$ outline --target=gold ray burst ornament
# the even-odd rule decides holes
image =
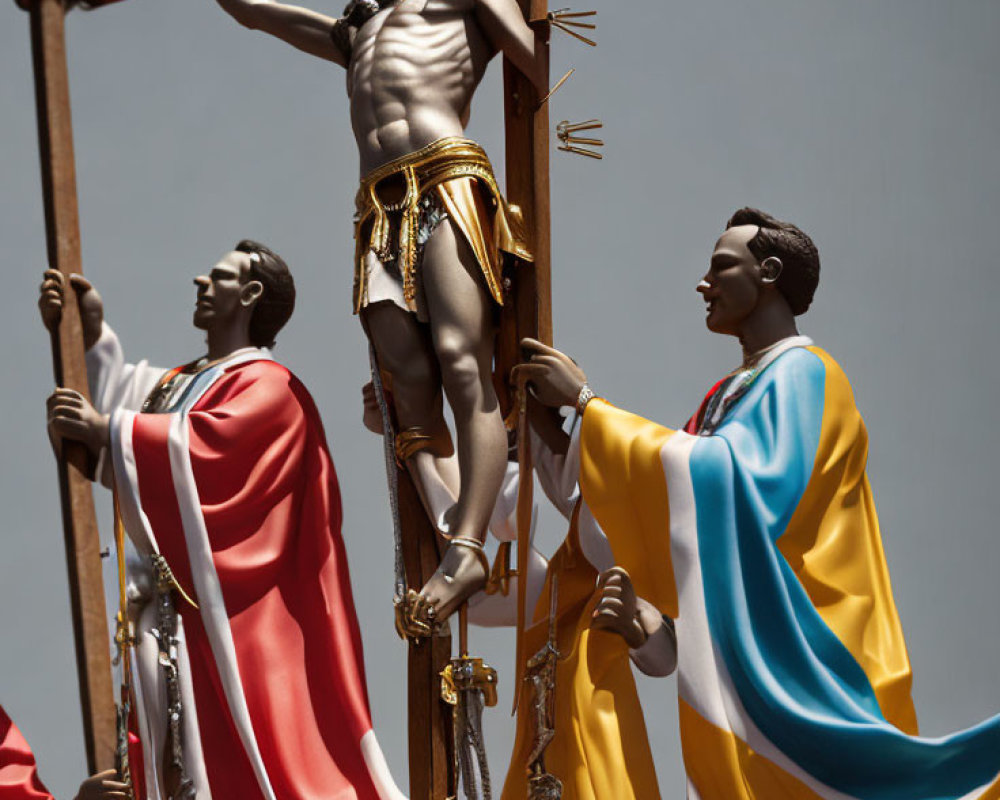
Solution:
[[[547,18],[550,25],[592,47],[596,47],[598,43],[574,29],[581,29],[593,31],[598,27],[594,23],[581,21],[583,19],[597,16],[597,11],[590,11],[574,12],[567,8],[547,12]]]
[[[582,155],[599,160],[603,158],[603,154],[591,148],[604,146],[604,141],[593,137],[576,135],[581,132],[602,129],[604,124],[596,118],[582,122],[572,123],[566,120],[561,121],[556,127],[557,136],[562,145],[558,147],[559,150]]]

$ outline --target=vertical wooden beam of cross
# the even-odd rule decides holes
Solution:
[[[494,379],[506,416],[510,410],[512,394],[507,378],[520,357],[519,340],[528,335],[551,343],[549,167],[549,120],[547,106],[539,103],[540,96],[528,79],[509,61],[504,61],[504,76],[506,145],[506,187],[508,200],[522,210],[534,258],[533,264],[521,263],[510,279],[497,346]],[[409,643],[408,668],[408,732],[410,795],[413,800],[442,800],[455,790],[450,707],[439,698],[440,675],[451,655],[451,636],[445,635]],[[435,534],[407,471],[399,470],[399,501],[407,585],[423,587],[438,565]],[[546,19],[547,0],[518,0],[528,22]],[[548,51],[548,26],[546,22],[536,27],[537,42]]]
[[[451,659],[451,638],[449,629],[444,627],[441,633],[418,641],[408,640],[407,676],[409,796],[412,800],[443,800],[451,795],[454,786],[451,706],[442,701],[440,694],[441,673]],[[423,586],[435,571],[439,562],[435,530],[428,517],[409,472],[403,468],[397,468],[399,512],[406,586]]]
[[[82,445],[64,447],[64,456],[58,463],[60,491],[87,761],[91,773],[115,767],[116,728],[109,641],[105,606],[99,540],[90,482],[87,476],[87,451]],[[18,0],[18,4],[29,12],[31,32],[49,266],[68,276],[81,271],[79,224],[65,42],[64,19],[67,8],[61,0]],[[64,303],[62,319],[51,340],[56,385],[88,394],[81,322],[75,301]]]
[[[508,300],[503,310],[496,352],[494,379],[505,419],[512,413],[514,392],[509,380],[510,371],[520,360],[520,339],[529,336],[552,344],[549,158],[549,108],[529,79],[509,60],[504,59],[506,193],[508,202],[521,210],[534,259],[533,263],[520,262],[514,274],[506,277],[510,283],[504,287]],[[547,15],[547,0],[518,0],[525,17],[534,29],[538,45],[543,48],[546,63],[545,74],[548,80],[549,26]]]
[[[520,336],[531,336],[549,344],[552,340],[551,297],[550,191],[549,186],[549,115],[547,102],[540,104],[540,96],[531,82],[508,59],[504,63],[506,151],[506,188],[508,201],[520,207],[527,227],[534,259],[532,264],[521,265],[514,288],[517,329]],[[519,0],[526,19],[533,25],[539,46],[544,48],[546,63],[548,59],[549,26],[547,19],[547,0]],[[519,361],[519,349],[514,353],[512,366]]]
[[[497,377],[506,381],[507,397],[515,395],[507,377],[521,358],[520,340],[527,336],[552,344],[550,198],[549,169],[550,140],[548,104],[527,78],[509,61],[504,62],[506,108],[506,188],[509,202],[520,207],[528,232],[534,260],[532,264],[520,264],[511,288],[514,299],[510,309],[505,309],[497,356]],[[518,441],[521,475],[518,508],[518,548],[517,557],[518,581],[516,650],[512,689],[516,708],[524,666],[522,634],[528,611],[525,607],[528,554],[523,526],[530,525],[531,485],[531,461],[526,431],[520,431]],[[523,13],[534,29],[538,45],[544,48],[546,63],[545,75],[548,81],[549,24],[547,0],[519,0]],[[523,412],[519,416],[521,425],[527,424]]]

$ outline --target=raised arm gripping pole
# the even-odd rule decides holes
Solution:
[[[115,767],[116,721],[98,530],[89,477],[88,453],[83,446],[67,444],[58,463],[61,502],[87,762],[90,774]],[[60,0],[16,0],[29,13],[36,94],[42,184],[46,224],[48,263],[66,276],[81,272],[80,241],[64,20],[68,7]],[[75,389],[87,398],[88,390],[81,321],[75,302],[64,305],[62,319],[51,338],[55,381],[58,386]]]

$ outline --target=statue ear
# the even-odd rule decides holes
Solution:
[[[780,275],[783,268],[783,263],[778,257],[768,257],[760,264],[760,274],[762,283],[766,285],[774,284]]]
[[[240,297],[240,302],[243,307],[248,307],[252,306],[259,300],[263,293],[263,286],[261,281],[253,280],[248,282],[242,287]]]

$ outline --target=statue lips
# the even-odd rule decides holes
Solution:
[[[710,317],[714,309],[716,297],[715,296],[709,297],[708,294],[711,291],[712,287],[707,281],[703,279],[696,285],[696,291],[701,294],[706,305],[706,317]]]
[[[206,325],[212,317],[213,306],[211,299],[200,295],[196,300],[195,308],[193,318],[193,322],[196,327],[200,327]]]
[[[705,303],[706,319],[711,318],[716,309],[718,298],[717,296],[710,296],[704,295],[703,299]]]

